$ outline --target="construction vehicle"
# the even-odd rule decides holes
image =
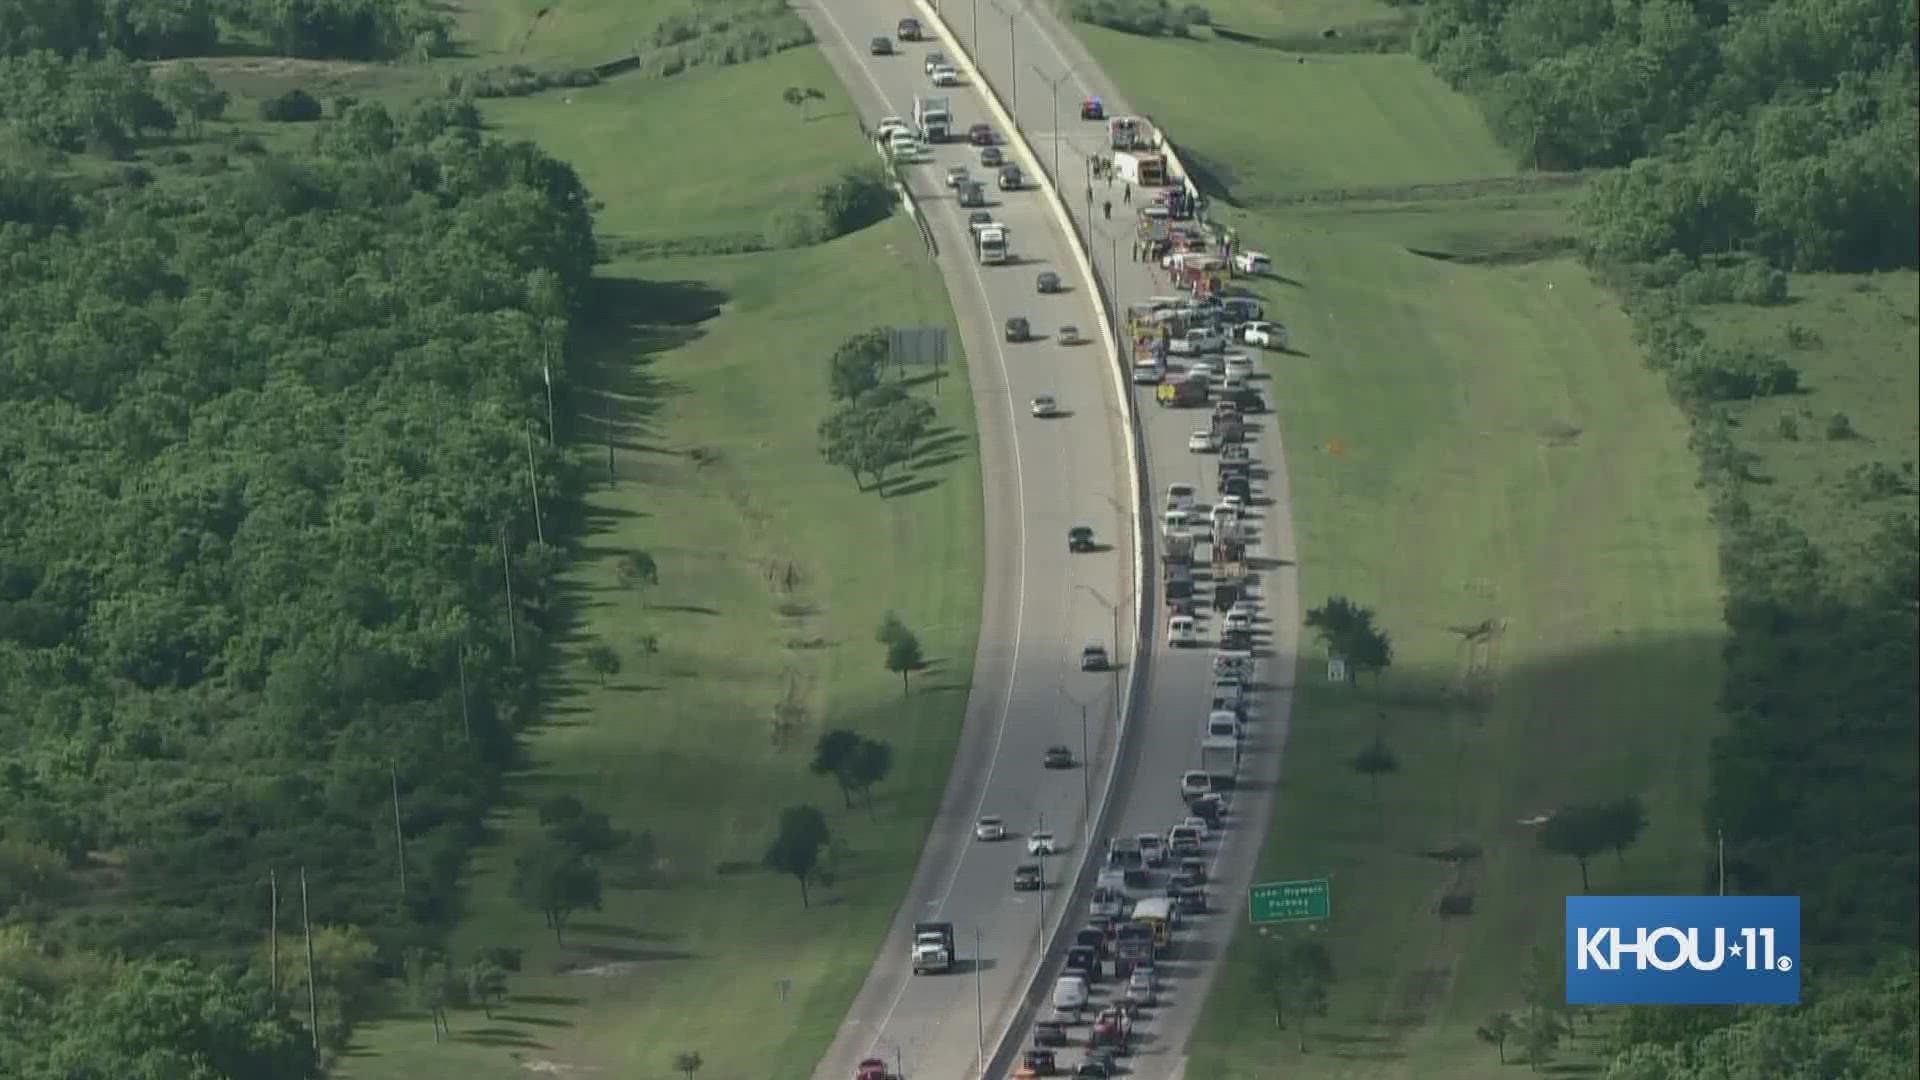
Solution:
[[[995,222],[974,229],[974,238],[978,260],[981,265],[999,265],[1008,262],[1010,231],[1003,223]]]
[[[1206,404],[1207,398],[1207,387],[1204,382],[1185,378],[1177,378],[1164,381],[1156,387],[1155,396],[1156,402],[1163,407],[1192,407]],[[1215,433],[1219,431],[1216,418]]]
[[[914,100],[914,122],[928,143],[945,143],[952,137],[952,116],[948,96],[916,96]]]
[[[912,948],[912,966],[914,974],[943,973],[953,969],[956,957],[954,927],[951,922],[919,922],[914,925],[915,938]]]

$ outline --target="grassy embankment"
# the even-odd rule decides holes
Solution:
[[[1522,972],[1531,946],[1558,942],[1562,897],[1580,887],[1574,865],[1538,852],[1528,819],[1570,801],[1638,793],[1652,822],[1623,865],[1595,864],[1597,891],[1687,891],[1697,886],[1704,847],[1699,819],[1722,636],[1713,536],[1683,421],[1639,356],[1619,307],[1564,251],[1568,187],[1518,178],[1473,108],[1406,55],[1288,54],[1226,41],[1151,41],[1080,27],[1098,60],[1237,204],[1223,214],[1275,260],[1281,278],[1256,287],[1271,311],[1290,325],[1300,355],[1273,357],[1274,392],[1288,451],[1306,606],[1340,593],[1374,608],[1396,645],[1392,670],[1356,689],[1326,684],[1318,645],[1305,653],[1278,808],[1262,859],[1262,879],[1332,878],[1335,917],[1322,928],[1339,972],[1328,1017],[1313,1023],[1304,1056],[1249,991],[1245,933],[1195,1036],[1190,1074],[1225,1077],[1300,1076],[1486,1077],[1497,1063],[1473,1031],[1491,1013],[1520,1004]],[[1380,778],[1377,799],[1347,762],[1378,733],[1399,760],[1399,773]],[[1274,120],[1253,131],[1217,102],[1237,99],[1279,102]],[[1434,907],[1445,895],[1471,896],[1472,915],[1442,919]],[[1456,865],[1422,853],[1466,846],[1480,855]],[[1259,13],[1225,13],[1237,26]]]
[[[571,161],[600,203],[596,221],[613,259],[599,269],[600,310],[575,345],[588,388],[580,441],[598,442],[606,390],[615,397],[615,482],[595,484],[575,569],[579,618],[575,652],[602,641],[619,651],[624,669],[603,688],[577,657],[553,692],[552,718],[527,740],[530,764],[470,873],[470,912],[450,943],[456,960],[490,944],[526,950],[504,1007],[454,1013],[450,1040],[436,1046],[424,1014],[367,1025],[337,1075],[365,1080],[455,1075],[480,1080],[573,1070],[623,1076],[670,1075],[672,1054],[691,1049],[724,1075],[805,1076],[842,1018],[897,903],[944,783],[970,680],[980,593],[980,496],[971,401],[955,333],[948,378],[918,390],[937,401],[943,432],[882,498],[820,462],[813,428],[828,410],[823,359],[847,336],[876,323],[954,326],[939,277],[904,217],[812,249],[645,260],[637,253],[729,246],[869,154],[820,54],[808,47],[738,66],[695,70],[669,80],[620,75],[600,85],[482,103],[489,122]],[[661,858],[647,884],[610,874],[604,911],[580,914],[562,945],[506,893],[514,853],[537,832],[531,806],[556,794],[574,794],[625,829],[651,831]],[[470,57],[446,67],[571,65],[601,59],[603,43],[645,36],[664,10],[581,3],[556,7],[537,23],[513,3],[468,12]],[[834,880],[805,911],[794,883],[757,869],[779,809],[801,801],[821,806],[835,831]],[[843,809],[833,785],[806,772],[813,736],[843,725],[889,740],[895,749],[894,775],[875,791],[876,817]],[[908,699],[884,667],[872,630],[890,607],[920,633],[931,663]],[[644,591],[619,584],[615,560],[639,549],[658,559],[660,584]],[[824,90],[808,122],[779,98],[793,84]],[[394,85],[361,84],[363,96],[400,96]]]

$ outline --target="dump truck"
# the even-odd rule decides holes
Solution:
[[[916,95],[914,102],[914,120],[928,143],[943,143],[948,141],[952,134],[952,116],[948,96],[920,96]]]
[[[1162,382],[1156,389],[1155,396],[1156,402],[1163,407],[1190,407],[1204,405],[1207,400],[1207,388],[1204,382],[1183,378],[1178,378]]]
[[[912,966],[914,974],[941,973],[952,970],[956,960],[954,926],[949,922],[920,922],[915,924],[912,951]]]
[[[973,232],[978,260],[981,265],[997,265],[1006,263],[1009,253],[1009,230],[1005,225],[995,222],[978,228]]]

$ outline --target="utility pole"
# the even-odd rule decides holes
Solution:
[[[508,552],[508,528],[503,525],[501,532],[501,546],[506,599],[506,610],[510,641],[510,656],[513,662],[517,663],[518,656],[517,643],[517,630],[513,597],[510,558]]]
[[[315,966],[305,869],[303,865],[300,870],[300,879],[302,906],[302,919],[305,936],[306,970],[309,1004],[309,1017],[313,1048],[318,1052],[320,1041],[317,1013],[317,995],[315,989]]]
[[[277,871],[270,867],[269,874],[270,908],[269,922],[270,958],[270,995],[277,1003],[278,999],[278,941],[277,932],[278,910]]]
[[[981,930],[976,926],[975,937],[976,946],[973,966],[975,977],[978,1069],[980,1077],[985,1079],[983,994],[982,987]]]
[[[471,730],[469,698],[465,662],[465,644],[464,640],[457,646],[457,662],[460,692],[460,706],[465,740],[470,743],[472,736]]]
[[[397,783],[397,767],[390,761],[390,788],[391,792],[400,895],[403,907],[407,896],[407,880],[404,839]]]
[[[1060,184],[1062,180],[1059,164],[1059,152],[1060,144],[1058,94],[1060,84],[1074,75],[1074,69],[1070,68],[1054,78],[1050,78],[1036,65],[1031,65],[1033,70],[1051,87],[1054,119],[1052,136],[1053,146],[1053,177],[1056,185]]]
[[[529,483],[538,541],[544,546],[544,528],[540,505],[531,429],[526,432],[526,442]]]
[[[1046,918],[1046,906],[1045,893],[1047,885],[1045,874],[1045,863],[1043,859],[1039,864],[1040,870],[1040,884],[1038,892],[1039,912],[1039,919],[1038,932],[1042,944],[1044,946]],[[1083,761],[1083,770],[1085,765]]]
[[[1091,812],[1090,779],[1091,765],[1088,747],[1087,706],[1082,704],[1080,709],[1082,744],[1081,769],[1083,784],[1083,851],[1090,850],[1091,838]]]
[[[606,442],[607,468],[609,484],[613,483],[616,477],[614,450],[614,411],[612,394],[610,390],[605,396],[604,406],[605,410],[604,423]]]
[[[550,447],[555,443],[555,417],[553,387],[550,368],[551,354],[551,343],[549,339],[549,328],[543,325],[542,330],[543,344],[543,378],[545,385],[549,442]]]

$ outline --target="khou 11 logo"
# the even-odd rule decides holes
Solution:
[[[1569,1004],[1795,1004],[1800,998],[1800,901],[1798,897],[1630,896],[1570,896],[1566,898],[1566,999]]]

